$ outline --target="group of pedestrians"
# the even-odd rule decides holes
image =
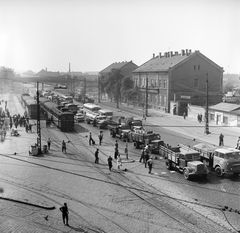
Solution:
[[[153,160],[152,156],[149,155],[150,151],[149,153],[149,146],[147,143],[146,147],[145,145],[141,151],[141,154],[139,162],[141,163],[143,161],[145,165],[145,169],[146,168],[148,167],[149,169],[149,173],[151,173],[153,165]]]

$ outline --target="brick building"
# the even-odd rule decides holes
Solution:
[[[148,105],[151,107],[164,110],[171,113],[181,115],[188,110],[187,105],[191,104],[203,106],[206,104],[206,100],[207,86],[208,86],[209,105],[216,104],[222,101],[223,68],[215,63],[198,51],[193,52],[187,49],[180,52],[166,52],[163,54],[159,53],[159,57],[153,54],[153,58],[148,61],[135,70],[133,72],[133,78],[135,85],[139,87],[139,103],[145,106],[146,100],[146,92],[148,95]]]

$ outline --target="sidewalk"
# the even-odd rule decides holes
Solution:
[[[226,126],[220,126],[210,123],[209,124],[209,128],[210,134],[207,135],[205,132],[205,122],[200,123],[195,119],[186,117],[185,119],[181,116],[173,115],[169,113],[166,113],[162,111],[154,109],[148,109],[149,117],[146,118],[146,123],[151,123],[149,124],[160,126],[166,129],[177,133],[193,139],[195,141],[205,142],[214,145],[219,146],[219,136],[221,132],[224,136],[224,146],[227,147],[235,148],[237,140],[240,134],[240,128],[236,127]],[[121,107],[131,109],[133,108],[133,106],[128,106],[123,103],[119,106]],[[139,116],[142,117],[142,108],[134,107],[134,109],[139,111]],[[112,103],[113,107],[116,103]],[[109,102],[106,104],[111,104]]]

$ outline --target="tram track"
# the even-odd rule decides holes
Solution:
[[[146,192],[140,192],[139,190],[144,189],[148,190],[150,186],[143,186],[139,184],[133,183],[132,181],[128,180],[128,185],[132,187],[137,185],[137,192],[130,189],[126,187],[126,177],[121,174],[118,174],[117,181],[105,173],[100,169],[95,166],[94,165],[94,169],[101,173],[103,175],[109,180],[116,183],[125,189],[126,189],[131,193],[151,206],[159,211],[160,211],[177,222],[185,228],[186,228],[191,232],[208,232],[209,228],[209,225],[206,230],[205,228],[206,231],[196,231],[196,225],[194,224],[187,224],[187,227],[186,224],[187,220],[188,222],[188,218],[179,218],[179,213],[174,215],[173,217],[173,213],[168,213],[167,211],[163,211],[162,208],[162,204],[164,203],[165,204],[166,206],[167,201],[165,200],[160,200],[164,202],[162,203],[160,203],[155,199],[151,199],[153,198],[157,198],[159,199],[159,196],[154,196],[155,194],[152,196],[147,195]],[[193,215],[199,214],[198,212],[191,210],[193,213]],[[177,203],[177,205],[182,205],[182,203],[176,201],[175,205]],[[121,182],[119,182],[119,176],[123,177],[122,178]],[[88,151],[92,153],[92,151],[86,147],[84,148],[88,150]],[[191,221],[198,222],[198,219],[194,220]],[[158,192],[160,191],[155,189],[154,192]],[[74,144],[75,149],[78,151],[78,150]],[[188,209],[187,210],[188,212],[190,208],[184,207]],[[89,159],[90,158],[86,158],[84,155],[85,159]],[[212,227],[212,230],[214,230],[214,227]],[[106,157],[107,159],[107,155],[105,153]],[[204,217],[206,216],[202,216],[200,217]]]

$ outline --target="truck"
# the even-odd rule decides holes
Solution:
[[[151,150],[151,145],[152,141],[157,140],[161,140],[161,138],[160,134],[154,132],[150,130],[147,130],[140,126],[141,127],[134,127],[132,131],[129,134],[129,141],[131,141],[133,142],[136,149],[142,148],[144,146],[148,144],[150,147],[150,152]]]
[[[118,137],[121,139],[123,139],[129,141],[129,135],[132,130],[135,126],[142,126],[142,121],[140,120],[135,120],[132,118],[124,118],[126,119],[120,118],[121,119],[117,121],[119,122],[113,121],[113,119],[109,120],[108,128],[112,137]]]
[[[96,117],[99,115],[93,112],[86,112],[85,117],[85,121],[86,119],[87,124],[91,124],[89,123],[94,122],[95,119],[96,121]]]
[[[185,179],[188,180],[193,176],[199,176],[206,177],[209,172],[207,166],[201,161],[201,157],[199,152],[187,146],[181,145],[176,146],[178,147],[167,148],[164,146],[160,146],[159,152],[165,159],[165,163],[168,170],[176,169],[181,172],[183,173]]]
[[[213,146],[213,145],[205,143],[201,143],[194,146],[193,145],[193,149],[199,152],[201,157],[201,160],[212,170],[213,170],[218,177],[222,177],[226,174],[230,175],[237,176],[240,174],[240,150],[233,148],[229,148]]]

